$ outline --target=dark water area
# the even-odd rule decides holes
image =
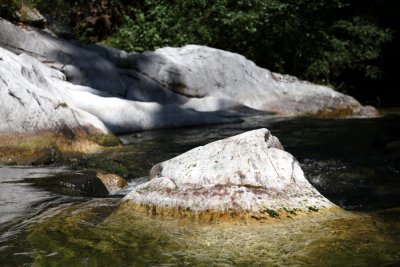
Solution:
[[[72,159],[61,166],[42,167],[0,167],[0,266],[400,266],[400,176],[399,151],[388,150],[386,145],[400,139],[400,117],[396,110],[383,111],[385,117],[370,119],[342,119],[280,118],[263,116],[247,117],[240,123],[143,132],[120,137],[125,145],[91,157]],[[319,218],[309,218],[265,225],[204,225],[171,219],[154,218],[119,206],[120,198],[147,175],[153,165],[201,145],[247,131],[264,127],[279,138],[285,149],[296,157],[302,166],[308,180],[324,195],[345,211]],[[92,197],[77,195],[62,188],[58,182],[62,176],[86,175],[86,168],[96,166],[97,162],[110,162],[123,167],[129,180],[128,188],[108,197]]]

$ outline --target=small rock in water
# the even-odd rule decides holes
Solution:
[[[226,217],[252,218],[258,220],[290,217],[297,215],[319,212],[336,206],[323,196],[307,181],[297,160],[290,154],[284,151],[280,141],[265,128],[251,131],[195,148],[183,154],[154,166],[150,172],[150,181],[136,187],[124,198],[125,202],[152,212],[157,215],[190,216],[194,215],[201,219],[213,220],[217,217],[223,221]]]
[[[49,190],[60,194],[72,196],[97,197],[104,197],[109,195],[109,191],[101,180],[96,177],[96,173],[92,171],[85,171],[81,173],[63,174],[56,178],[52,177],[43,182],[43,186]]]
[[[126,186],[127,185],[127,181],[119,175],[110,173],[105,174],[103,173],[97,173],[97,177],[101,180],[109,192],[112,192],[120,189]]]

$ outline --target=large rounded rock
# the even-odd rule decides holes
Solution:
[[[181,155],[156,165],[150,170],[150,181],[136,187],[123,199],[128,202],[161,213],[166,210],[174,212],[188,211],[196,213],[231,213],[240,215],[249,214],[255,218],[270,217],[276,217],[283,213],[292,215],[312,211],[318,211],[336,206],[325,198],[307,181],[297,160],[290,154],[284,151],[280,142],[266,129],[259,129],[211,143],[207,145],[195,148]]]
[[[166,107],[169,113],[181,113],[176,107],[198,111],[242,110],[248,108],[283,115],[296,116],[305,115],[329,117],[348,116],[370,117],[379,115],[373,107],[366,108],[353,98],[335,91],[329,87],[312,84],[287,75],[281,75],[259,67],[241,55],[203,46],[190,45],[179,48],[162,48],[153,52],[137,53],[128,53],[114,49],[93,45],[89,46],[67,41],[33,28],[22,29],[0,18],[0,46],[16,53],[27,53],[46,64],[63,72],[69,82],[91,88],[85,90],[98,95],[121,98],[141,102],[155,102],[164,106],[174,105],[174,108]],[[192,120],[203,124],[205,118]],[[177,125],[167,123],[168,127]],[[158,128],[150,124],[149,128]],[[188,123],[186,118],[182,124]],[[133,130],[128,127],[128,132]],[[163,109],[160,113],[166,113]]]
[[[157,103],[151,103],[132,101],[121,98],[113,97],[109,94],[89,87],[68,83],[64,74],[45,65],[27,54],[16,55],[0,47],[0,72],[1,76],[0,83],[1,104],[0,123],[0,132],[28,132],[46,129],[57,129],[61,126],[72,128],[80,126],[96,128],[101,132],[106,133],[110,130],[114,133],[124,133],[157,128],[172,127],[205,123],[212,123],[225,121],[225,119],[219,118],[211,114],[197,112],[183,109],[175,105],[161,105]]]
[[[153,52],[146,52],[142,54],[133,54],[128,56],[130,67],[149,77],[176,93],[186,97],[198,99],[196,105],[191,104],[191,108],[202,110],[211,103],[216,103],[215,98],[220,98],[221,102],[232,101],[254,109],[272,112],[281,115],[347,116],[378,116],[376,109],[370,107],[365,111],[358,101],[351,97],[337,92],[330,88],[299,80],[296,77],[274,73],[259,67],[241,55],[203,46],[189,45],[179,48],[168,47],[159,49]],[[215,105],[211,105],[211,109],[215,110]]]
[[[66,102],[65,98],[61,92],[62,88],[53,81],[58,80],[62,82],[63,77],[61,73],[46,66],[29,56],[24,54],[18,56],[0,47],[0,162],[12,164],[23,164],[53,162],[55,158],[53,151],[61,150],[68,153],[92,153],[102,148],[98,138],[108,136],[118,141],[101,121],[93,115]]]
[[[125,95],[125,88],[113,64],[106,59],[102,57],[97,53],[79,46],[79,44],[67,41],[53,36],[47,32],[41,31],[33,28],[21,29],[9,22],[0,18],[0,46],[5,48],[17,54],[24,53],[28,54],[64,72],[69,81],[75,84],[89,86],[104,91],[118,95]]]
[[[73,107],[66,102],[62,89],[67,92],[66,83],[63,87],[65,77],[63,74],[42,64],[35,59],[25,54],[18,56],[0,47],[0,133],[26,133],[52,129],[56,131],[69,130],[77,128],[93,129],[98,132],[106,134],[109,133],[108,129],[99,119],[87,112]]]
[[[0,47],[0,162],[11,163],[30,163],[35,162],[47,154],[51,156],[48,152],[55,148],[67,153],[90,153],[98,151],[102,145],[109,145],[111,140],[115,144],[119,143],[117,138],[112,134],[117,134],[157,128],[162,128],[196,124],[221,122],[227,120],[207,113],[202,113],[191,110],[186,110],[174,105],[161,105],[157,103],[147,103],[127,100],[115,97],[92,88],[68,83],[64,74],[43,64],[36,59],[26,54],[17,55]]]

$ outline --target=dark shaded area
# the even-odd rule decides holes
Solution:
[[[325,196],[336,204],[348,210],[377,210],[387,208],[398,207],[400,203],[400,173],[397,167],[386,153],[382,144],[377,144],[377,139],[387,135],[389,129],[394,125],[399,125],[400,116],[389,116],[381,119],[341,120],[314,120],[307,119],[303,121],[294,120],[290,123],[278,123],[273,126],[272,132],[278,136],[283,144],[289,144],[284,147],[299,160],[307,179]]]
[[[366,79],[358,73],[350,72],[344,73],[342,79],[352,85],[348,89],[348,93],[354,96],[361,101],[365,103],[370,103],[379,106],[400,106],[400,101],[399,92],[397,84],[398,80],[398,64],[400,60],[400,21],[398,17],[400,12],[400,2],[391,0],[379,0],[367,1],[358,0],[353,2],[354,8],[357,13],[368,15],[374,22],[382,27],[390,29],[392,34],[392,40],[382,45],[382,52],[380,57],[376,60],[376,64],[382,69],[382,75],[378,80]]]
[[[67,173],[58,175],[55,177],[42,178],[32,179],[28,179],[22,182],[32,183],[33,186],[55,193],[68,196],[73,196],[77,197],[81,196],[86,197],[103,197],[108,196],[109,192],[100,179],[96,177],[96,173],[93,171],[84,171],[77,173]]]

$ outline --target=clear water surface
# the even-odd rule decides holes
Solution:
[[[152,131],[120,137],[126,145],[89,158],[72,160],[62,166],[42,167],[0,167],[0,266],[400,266],[400,173],[390,156],[384,153],[382,142],[389,137],[392,128],[400,125],[400,116],[390,115],[382,118],[372,119],[344,119],[278,118],[262,116],[248,117],[241,123]],[[128,168],[131,188],[146,175],[151,166],[200,145],[260,127],[266,127],[280,139],[285,148],[299,160],[310,182],[332,201],[342,207],[345,211],[325,216],[268,224],[249,225],[203,224],[173,219],[159,219],[119,207],[119,199],[128,189],[115,196],[96,198],[75,196],[58,189],[56,181],[63,174],[82,175],[82,170],[76,167],[76,162],[88,162],[100,159],[118,162]]]

